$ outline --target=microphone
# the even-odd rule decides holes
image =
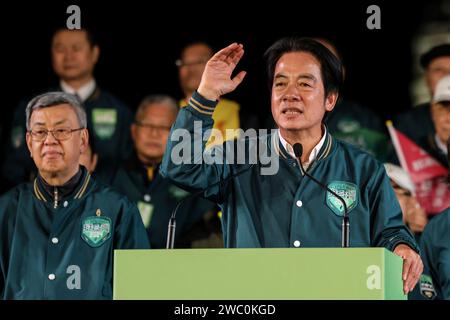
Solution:
[[[185,203],[187,200],[191,199],[200,195],[209,189],[218,185],[225,183],[251,169],[255,164],[251,164],[250,166],[245,169],[235,173],[228,177],[223,180],[219,180],[219,181],[212,184],[201,190],[191,194],[185,198],[179,201],[172,213],[168,226],[168,232],[167,236],[166,249],[173,249],[175,240],[176,220],[176,215],[177,211],[181,205]]]
[[[301,157],[303,153],[303,149],[302,144],[296,142],[293,146],[294,153],[297,161],[303,174],[309,178],[317,184],[322,188],[326,190],[332,194],[341,201],[344,207],[344,215],[342,223],[342,247],[349,248],[349,223],[350,225],[349,218],[346,203],[342,197],[322,183],[317,180],[312,176],[305,171],[301,161]]]

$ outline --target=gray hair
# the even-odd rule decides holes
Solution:
[[[163,94],[159,94],[155,95],[149,95],[144,98],[139,105],[137,111],[136,110],[135,120],[138,121],[142,116],[142,115],[147,107],[151,105],[156,103],[165,105],[172,111],[173,111],[175,116],[178,114],[179,108],[176,102],[171,96]]]
[[[59,105],[64,104],[68,104],[75,112],[77,116],[80,126],[87,129],[87,117],[81,101],[77,96],[63,92],[48,92],[35,97],[28,104],[26,108],[26,125],[27,131],[31,130],[30,126],[31,116],[33,111],[40,109]]]

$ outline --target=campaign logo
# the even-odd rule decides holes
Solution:
[[[339,181],[334,181],[327,185],[329,189],[330,189],[343,198],[345,202],[347,207],[348,213],[357,206],[358,202],[358,187],[354,184],[349,182]],[[345,211],[344,206],[341,200],[327,190],[326,199],[326,204],[336,215],[340,216],[344,216]]]
[[[97,216],[86,217],[82,222],[82,233],[81,235],[82,239],[92,247],[99,247],[110,238],[111,234],[111,219],[108,217],[102,217],[100,209],[98,209],[96,215]]]

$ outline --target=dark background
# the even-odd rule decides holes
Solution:
[[[235,41],[243,43],[246,53],[238,68],[248,71],[247,77],[238,89],[228,96],[240,102],[244,114],[256,114],[262,123],[270,116],[269,93],[262,56],[266,48],[280,37],[289,35],[318,36],[331,39],[341,51],[348,72],[343,96],[368,106],[385,118],[410,107],[409,89],[412,68],[411,39],[416,34],[418,25],[433,15],[424,0],[412,3],[388,1],[265,1],[192,1],[183,3],[172,1],[159,2],[130,0],[120,0],[114,3],[102,1],[9,2],[1,8],[2,72],[2,92],[1,119],[3,132],[7,132],[13,109],[21,99],[27,98],[46,89],[58,81],[51,70],[50,57],[50,39],[54,29],[65,25],[68,15],[65,9],[71,4],[78,4],[81,9],[82,26],[91,29],[97,37],[101,48],[101,55],[95,74],[98,84],[120,98],[134,110],[139,102],[145,95],[153,93],[168,93],[177,98],[181,97],[174,61],[185,44],[193,40],[204,40],[210,43],[215,49],[219,49]],[[381,30],[370,30],[365,26],[368,15],[365,10],[372,3],[381,7]]]

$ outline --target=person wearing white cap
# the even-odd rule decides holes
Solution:
[[[427,140],[427,138],[435,132],[435,126],[433,123],[431,115],[431,109],[432,101],[427,101],[397,116],[394,122],[397,128],[402,132],[415,141]],[[437,83],[444,77],[450,74],[450,43],[443,43],[432,48],[420,57],[420,64],[424,72],[424,79],[430,94],[430,100],[432,100],[435,95]],[[443,159],[443,163],[445,164],[447,160]],[[420,126],[416,125],[420,122]]]
[[[416,135],[409,131],[405,131],[399,122],[396,128],[403,133],[442,165],[448,168],[449,167],[447,159],[447,148],[446,143],[450,135],[450,75],[446,75],[439,80],[436,85],[430,107],[429,114],[433,124],[433,129],[426,129],[426,119],[423,117],[418,117],[414,119],[410,119],[416,131]],[[391,162],[395,162],[395,160],[391,158]]]
[[[393,187],[403,213],[403,219],[405,223],[415,235],[417,240],[418,237],[423,231],[428,221],[426,212],[420,205],[415,197],[413,196],[414,192],[414,185],[411,180],[406,171],[400,167],[391,163],[385,163],[384,165]]]

